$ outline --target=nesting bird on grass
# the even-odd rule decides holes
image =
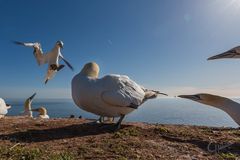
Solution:
[[[72,97],[76,105],[86,111],[93,113],[102,117],[120,117],[120,118],[115,126],[117,130],[119,129],[122,121],[127,114],[135,110],[147,100],[155,98],[160,94],[167,95],[158,91],[150,90],[142,87],[132,80],[127,76],[123,75],[114,75],[116,74],[107,75],[101,78],[98,78],[99,72],[99,66],[94,62],[90,62],[85,65],[79,74],[75,75],[72,81]]]
[[[11,107],[10,105],[5,103],[4,99],[0,98],[0,118],[2,118],[8,113],[8,109],[12,108]]]
[[[42,107],[34,109],[31,110],[39,113],[38,118],[43,119],[49,119],[49,116],[47,114],[47,109],[45,107]]]
[[[240,104],[232,100],[225,97],[217,96],[219,95],[214,95],[203,93],[202,94],[188,95],[180,95],[177,97],[189,99],[197,102],[211,106],[219,109],[224,111],[225,112],[240,126]]]
[[[26,116],[33,118],[31,117],[33,117],[31,109],[32,109],[31,105],[33,100],[36,95],[36,93],[33,94],[33,95],[26,99],[25,103],[24,104],[24,111],[23,115]]]
[[[45,54],[44,55],[41,46],[41,44],[37,42],[33,43],[26,43],[15,41],[14,42],[15,44],[24,46],[28,47],[32,47],[34,50],[34,52],[33,53],[37,61],[38,65],[48,64],[48,68],[47,73],[45,79],[45,84],[47,83],[49,79],[52,79],[57,72],[61,70],[64,66],[65,65],[59,64],[59,59],[62,59],[71,70],[73,70],[73,68],[71,64],[65,59],[61,53],[61,49],[63,48],[63,42],[61,41],[57,41],[53,49]]]

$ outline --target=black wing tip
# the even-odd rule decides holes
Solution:
[[[72,71],[74,71],[74,68],[73,67],[66,59],[62,58],[63,60]]]
[[[23,45],[23,43],[19,41],[11,40],[12,43],[19,45]]]

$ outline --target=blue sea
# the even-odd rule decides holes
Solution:
[[[192,101],[179,98],[158,98],[160,99],[149,100],[135,111],[126,116],[125,121],[138,122],[158,123],[163,124],[176,124],[199,125],[220,127],[238,127],[238,125],[224,112],[218,109],[208,106],[197,103]],[[81,116],[84,118],[98,118],[98,117],[90,113],[84,111],[77,107],[71,99],[35,99],[32,104],[32,108],[36,108],[42,106],[46,107],[48,111],[48,115],[52,118],[59,118],[68,117],[71,115],[75,115],[75,117]],[[7,99],[7,103],[13,105],[8,114],[12,116],[21,114],[23,110],[24,99]],[[239,101],[239,99],[234,99],[235,101]]]

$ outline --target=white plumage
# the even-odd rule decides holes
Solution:
[[[219,95],[214,95],[203,93],[199,94],[191,95],[179,95],[178,97],[189,99],[200,103],[215,107],[216,108],[220,109],[227,113],[239,126],[240,124],[240,104],[232,100],[225,97],[217,96]]]
[[[132,80],[127,76],[123,75],[117,75],[113,74],[105,76],[102,78],[98,78],[99,68],[96,63],[92,62],[85,65],[81,72],[75,76],[72,80],[72,97],[76,105],[85,110],[89,112],[93,113],[97,115],[111,117],[121,117],[131,112],[136,109],[144,102],[148,99],[157,97],[158,94],[163,94],[157,91],[149,90],[142,87]]]
[[[32,106],[31,105],[33,100],[36,95],[36,93],[34,93],[34,94],[25,100],[24,105],[24,111],[23,116],[26,116],[32,118],[33,117],[32,113],[31,109],[32,111]]]
[[[33,53],[38,64],[39,65],[47,64],[48,62],[48,68],[47,73],[45,79],[45,83],[47,83],[49,79],[52,79],[58,71],[59,71],[65,66],[63,65],[59,65],[59,58],[60,58],[66,63],[69,68],[73,70],[73,68],[69,62],[65,59],[61,53],[61,48],[63,48],[63,42],[61,41],[57,41],[56,44],[52,50],[44,54],[43,53],[41,46],[41,44],[37,42],[33,43],[26,43],[15,41],[13,42],[16,44],[34,48],[34,52]]]
[[[4,117],[8,112],[8,109],[12,108],[10,107],[12,106],[6,105],[6,104],[4,100],[5,99],[0,98],[0,118]]]
[[[34,111],[39,113],[38,118],[43,119],[49,119],[49,117],[47,113],[47,109],[45,107],[41,107],[39,108],[33,109],[30,111]]]

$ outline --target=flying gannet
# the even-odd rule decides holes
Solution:
[[[33,100],[36,95],[36,93],[33,94],[33,95],[26,99],[25,103],[24,104],[24,111],[23,115],[26,116],[33,118],[31,117],[33,117],[32,114],[31,108],[32,110],[31,104]]]
[[[99,66],[94,62],[90,62],[85,65],[79,74],[75,75],[72,80],[72,97],[76,105],[86,111],[93,113],[102,117],[120,117],[116,125],[116,129],[119,129],[122,121],[126,114],[131,112],[136,109],[148,99],[156,98],[160,94],[166,95],[166,94],[144,88],[136,83],[127,76],[123,75],[114,75],[116,74],[107,75],[101,78],[98,78],[99,72]]]
[[[49,119],[49,116],[47,114],[47,109],[45,107],[42,107],[34,109],[30,110],[33,111],[39,112],[38,118],[45,119]]]
[[[227,58],[240,58],[240,46],[236,46],[238,47],[235,47],[223,53],[210,57],[207,59],[210,60],[220,59]]]
[[[57,41],[53,49],[45,54],[43,52],[41,46],[41,44],[37,42],[33,43],[26,43],[15,41],[14,42],[15,44],[24,46],[28,47],[32,47],[34,50],[34,52],[33,53],[37,61],[38,65],[42,65],[48,63],[48,68],[47,73],[45,79],[45,84],[47,83],[49,79],[53,78],[56,73],[61,70],[64,66],[65,65],[59,64],[59,58],[61,58],[72,71],[73,69],[73,68],[71,64],[65,59],[61,53],[61,49],[63,48],[63,42],[61,41]]]
[[[12,108],[11,107],[10,105],[5,103],[5,102],[1,97],[0,100],[0,118],[2,118],[8,113],[8,109]]]
[[[239,126],[240,124],[240,104],[230,99],[216,95],[207,94],[205,93],[200,93],[202,94],[188,95],[180,95],[177,97],[189,99],[200,103],[215,107],[216,108],[220,109],[227,113]]]

